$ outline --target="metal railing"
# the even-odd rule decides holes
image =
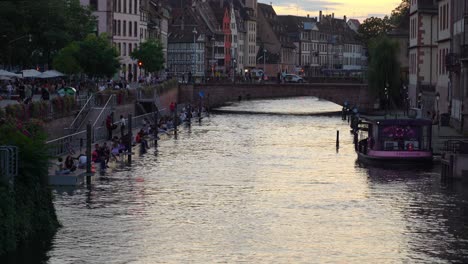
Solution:
[[[443,151],[447,152],[464,154],[468,154],[468,141],[464,140],[448,140],[444,142],[444,144]]]
[[[93,128],[97,126],[96,125],[100,123],[104,123],[104,118],[108,117],[106,116],[108,115],[104,114],[110,112],[111,108],[110,107],[114,106],[116,103],[116,99],[115,95],[111,95],[108,99],[106,103],[99,114],[92,126]]]
[[[86,130],[84,130],[79,132],[59,138],[45,142],[49,147],[49,155],[54,157],[68,155],[72,155],[76,156],[84,152],[86,147]],[[92,127],[93,143],[105,140],[107,139],[108,135],[107,129],[105,125],[102,126]],[[138,129],[143,122],[144,118],[146,118],[151,121],[154,121],[154,117],[156,112],[149,113],[133,117],[132,120],[133,128]],[[169,114],[169,110],[164,108],[164,109],[159,110],[159,116]],[[113,123],[117,125],[121,122],[119,121]]]
[[[0,146],[0,177],[10,184],[10,186],[14,183],[14,179],[18,174],[18,147],[14,146]]]
[[[84,130],[79,132],[59,138],[45,142],[49,147],[49,156],[61,156],[69,154],[70,155],[77,155],[81,153],[85,147],[86,137],[86,130]]]
[[[73,133],[80,127],[81,127],[82,124],[90,110],[93,105],[93,95],[89,96],[89,97],[84,105],[78,114],[72,122],[68,129]]]

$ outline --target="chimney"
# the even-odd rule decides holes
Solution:
[[[344,17],[344,22],[347,22],[347,18],[345,14]]]
[[[322,12],[320,9],[319,14],[319,21],[322,21]]]
[[[332,19],[334,19],[334,13],[332,13]]]

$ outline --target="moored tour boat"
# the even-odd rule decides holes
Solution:
[[[427,119],[400,117],[393,119],[381,117],[365,117],[360,119],[357,135],[355,135],[355,145],[359,160],[363,162],[392,163],[432,163],[433,155],[431,144],[432,134],[432,121]]]

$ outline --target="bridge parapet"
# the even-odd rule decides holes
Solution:
[[[355,105],[364,110],[371,109],[372,105],[368,91],[367,84],[326,83],[287,84],[210,84],[182,85],[179,90],[180,94],[179,100],[184,101],[193,102],[198,100],[200,90],[204,93],[211,106],[219,106],[229,102],[236,101],[240,99],[257,99],[280,98],[304,96],[311,96],[330,101],[339,105],[343,105],[345,101],[351,105]]]

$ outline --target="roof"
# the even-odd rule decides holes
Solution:
[[[198,34],[210,35],[211,32],[203,20],[192,8],[188,7],[182,8],[173,8],[173,12],[171,22],[169,28],[168,43],[174,43],[193,42],[193,29],[195,28]]]
[[[261,13],[265,19],[267,23],[271,27],[277,38],[281,42],[281,47],[290,48],[296,48],[291,38],[288,33],[287,26],[282,23],[276,14],[272,6],[266,4],[258,3],[257,8],[258,6],[258,13]]]

